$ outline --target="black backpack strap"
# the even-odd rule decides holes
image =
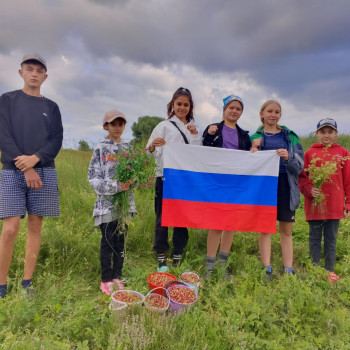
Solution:
[[[186,136],[180,129],[174,121],[170,121],[179,131],[181,134],[186,144],[189,144],[188,140]]]

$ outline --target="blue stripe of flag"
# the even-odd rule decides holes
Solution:
[[[201,202],[254,205],[277,206],[277,189],[278,177],[270,176],[231,175],[225,174],[193,172],[190,171],[164,168],[164,182],[163,199],[174,199]]]

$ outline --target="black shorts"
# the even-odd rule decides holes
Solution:
[[[288,180],[288,175],[285,173],[280,173],[279,176],[278,180],[277,203],[277,219],[278,221],[289,222],[295,222],[295,210],[290,210],[290,188]]]

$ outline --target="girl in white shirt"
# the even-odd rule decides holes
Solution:
[[[171,143],[187,143],[201,145],[202,139],[193,122],[193,102],[191,92],[187,89],[182,87],[177,89],[167,107],[168,119],[158,124],[154,129],[147,144],[150,152],[154,154],[156,165],[156,170],[155,211],[156,216],[154,248],[158,256],[158,272],[165,272],[169,270],[166,264],[166,253],[169,249],[168,236],[168,227],[161,226],[163,189],[163,152],[162,147],[166,142]],[[187,228],[179,227],[174,227],[173,236],[173,267],[178,266],[184,249],[188,241],[188,232]]]

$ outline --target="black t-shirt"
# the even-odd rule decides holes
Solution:
[[[25,94],[21,89],[3,94],[0,98],[0,139],[1,161],[3,165],[3,169],[17,169],[13,159],[21,155],[37,155],[40,160],[35,167],[54,167],[54,160],[58,153],[62,145],[63,135],[63,129],[60,111],[58,105],[54,102],[44,97],[36,97]]]

